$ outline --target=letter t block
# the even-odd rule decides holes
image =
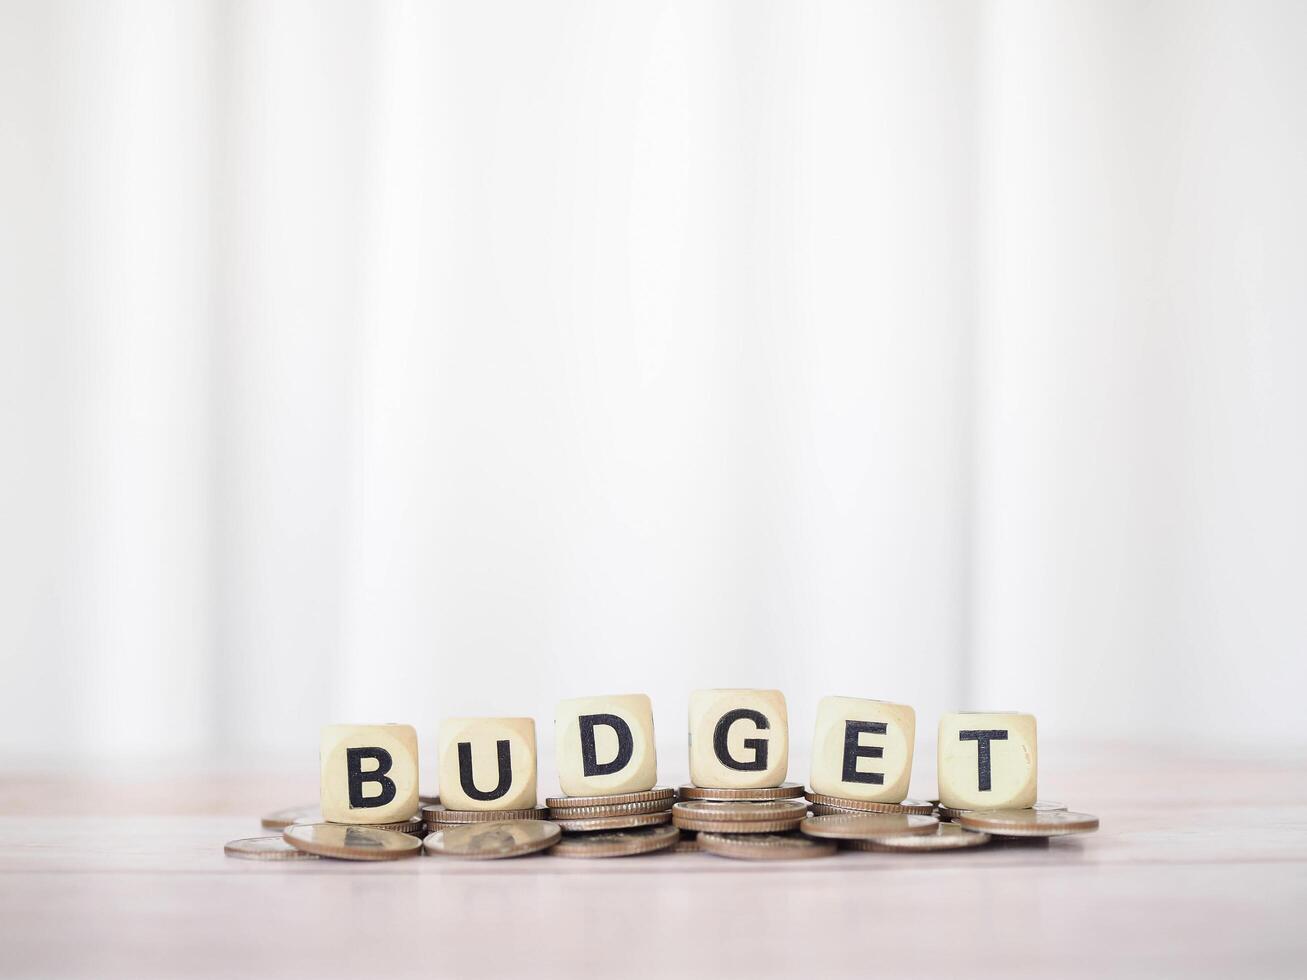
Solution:
[[[695,691],[691,694],[689,706],[690,777],[694,785],[707,788],[757,788],[779,786],[784,782],[788,766],[788,720],[784,695],[778,690],[716,689]]]
[[[414,816],[418,809],[418,744],[415,729],[407,724],[352,725],[328,725],[322,729],[320,756],[321,772],[321,811],[325,820],[338,823],[372,824],[402,821]]]
[[[1037,797],[1037,736],[1035,716],[1019,713],[966,712],[945,715],[941,719],[938,732],[938,781],[941,804],[950,808],[979,810],[1032,807]]]

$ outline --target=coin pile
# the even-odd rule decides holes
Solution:
[[[464,825],[494,823],[509,821],[540,821],[548,818],[548,809],[540,806],[506,810],[458,810],[448,809],[438,802],[422,805],[419,818],[429,833]]]
[[[368,861],[399,859],[425,853],[476,859],[516,857],[545,852],[564,857],[602,858],[652,853],[699,851],[722,857],[752,860],[790,860],[828,856],[838,849],[884,853],[920,853],[981,847],[994,839],[1046,838],[1093,832],[1099,819],[1052,801],[1037,801],[1031,808],[972,811],[941,806],[937,801],[905,800],[899,803],[877,803],[822,795],[789,782],[779,787],[748,790],[684,786],[678,793],[667,787],[610,796],[548,798],[547,806],[493,811],[460,811],[444,808],[437,797],[425,797],[420,817],[381,825],[350,825],[323,821],[315,805],[286,808],[262,817],[263,827],[282,830],[282,835],[231,840],[223,849],[229,857],[265,861],[309,860],[321,857]]]
[[[678,844],[681,835],[670,823],[676,791],[664,786],[656,786],[649,790],[598,796],[560,796],[547,798],[549,819],[561,828],[564,837],[549,852],[564,857],[597,858],[631,856],[664,850]]]
[[[827,796],[809,791],[805,796],[812,804],[813,816],[804,820],[800,828],[803,835],[837,841],[846,849],[885,853],[919,853],[980,847],[995,838],[1042,837],[1063,836],[1097,830],[1099,819],[1091,815],[1069,812],[1064,804],[1039,800],[1031,808],[984,811],[960,810],[942,806],[936,801],[905,800],[897,804],[877,803]]]

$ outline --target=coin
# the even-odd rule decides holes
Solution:
[[[551,797],[546,799],[547,806],[552,809],[561,809],[577,807],[642,803],[672,799],[676,796],[672,788],[664,786],[656,786],[651,789],[643,791],[609,795],[582,796],[572,797],[567,796]]]
[[[317,822],[322,823],[330,823],[340,826],[359,826],[371,829],[385,830],[413,834],[420,834],[425,832],[425,826],[420,817],[414,817],[407,820],[376,824],[340,824],[330,821],[296,821],[296,824],[304,824]]]
[[[670,797],[662,800],[598,806],[582,806],[562,808],[549,808],[550,819],[576,819],[586,817],[620,815],[630,813],[640,813],[663,812],[670,810],[674,801]]]
[[[1095,816],[1079,812],[1038,810],[1031,808],[988,811],[973,811],[961,813],[956,819],[956,823],[966,828],[1009,837],[1047,837],[1089,832],[1099,829],[1099,819]]]
[[[555,817],[554,820],[564,831],[577,832],[612,830],[667,824],[671,818],[670,811],[650,813],[636,813],[607,816],[586,817],[573,819]]]
[[[638,855],[666,849],[675,845],[680,837],[680,832],[674,827],[667,825],[564,836],[550,850],[551,854],[564,857],[591,858],[606,858]]]
[[[830,808],[830,812],[851,812],[912,813],[929,816],[934,814],[934,804],[926,801],[906,799],[898,803],[885,803],[848,799],[821,794],[810,791],[805,794],[807,800],[814,804],[814,813],[826,812],[815,809],[816,804]]]
[[[283,832],[284,839],[298,849],[322,856],[351,860],[390,860],[414,856],[420,851],[422,844],[418,839],[408,834],[353,825],[320,823],[288,826]]]
[[[978,846],[988,843],[991,839],[989,834],[965,829],[954,824],[944,823],[939,825],[935,833],[901,835],[877,840],[846,840],[843,846],[854,850],[884,852],[928,852],[952,850]]]
[[[732,786],[696,786],[692,783],[686,783],[680,790],[681,800],[706,800],[717,803],[727,803],[737,800],[789,800],[803,795],[803,787],[796,783],[782,783],[778,786],[758,786],[748,789]]]
[[[319,806],[317,803],[281,809],[261,817],[261,824],[264,828],[280,830],[294,823],[312,823],[323,822]]]
[[[698,838],[698,833],[681,828],[679,832],[680,836],[679,840],[672,846],[671,851],[675,853],[691,853],[699,851]]]
[[[1057,802],[1039,800],[1030,808],[1042,812],[1065,811],[1069,808],[1065,804]],[[955,820],[960,814],[971,812],[986,812],[984,811],[974,811],[954,808],[937,805],[938,814],[941,819]]]
[[[442,804],[428,804],[421,807],[421,816],[428,826],[440,825],[497,822],[516,820],[542,820],[548,817],[548,808],[539,807],[504,810],[474,811],[446,809]]]
[[[801,831],[810,836],[847,840],[852,839],[868,840],[903,834],[922,834],[933,833],[939,822],[935,817],[912,814],[894,814],[866,813],[817,816],[809,817],[802,821]]]
[[[240,839],[229,842],[224,846],[224,852],[227,856],[241,859],[275,861],[282,860],[316,859],[317,855],[300,850],[288,843],[280,835],[263,837]]]
[[[808,804],[804,800],[787,799],[756,802],[696,801],[677,802],[672,809],[674,816],[701,822],[716,820],[738,822],[754,820],[774,821],[801,818],[806,815]]]
[[[700,850],[720,856],[748,860],[792,860],[822,857],[834,854],[837,848],[833,842],[818,841],[795,834],[774,833],[760,834],[743,834],[706,832],[699,835]]]
[[[423,845],[428,853],[472,859],[495,859],[525,856],[548,848],[560,840],[561,830],[556,823],[540,820],[527,819],[444,827],[430,834]]]
[[[716,819],[710,820],[699,820],[686,816],[674,816],[673,821],[674,825],[683,830],[724,833],[760,834],[792,831],[799,828],[804,818],[800,816],[779,820],[758,820],[728,821]]]

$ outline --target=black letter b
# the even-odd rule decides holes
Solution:
[[[392,755],[386,750],[379,747],[346,748],[349,805],[352,809],[381,807],[391,802],[396,796],[395,782],[386,775],[393,766]],[[363,797],[363,784],[373,782],[380,784],[381,791],[377,796]],[[374,769],[364,773],[360,765],[364,759],[376,760],[378,766]]]

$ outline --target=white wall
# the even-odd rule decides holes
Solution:
[[[797,738],[807,734],[817,697],[834,692],[908,700],[929,730],[940,710],[974,704],[1031,709],[1053,735],[1301,739],[1290,706],[1307,630],[1301,611],[1307,471],[1304,119],[1301,7],[1285,4],[408,4],[210,3],[0,5],[0,439],[1,736],[8,760],[310,749],[326,720],[410,719],[430,735],[439,716],[458,713],[536,714],[546,740],[553,701],[582,693],[648,690],[665,733],[683,726],[686,693],[695,686],[776,685],[788,692]]]

